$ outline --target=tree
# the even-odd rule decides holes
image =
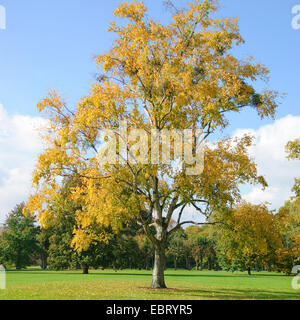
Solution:
[[[111,237],[109,242],[109,246],[111,253],[110,264],[113,268],[115,270],[128,268],[132,269],[139,266],[140,262],[140,252],[138,244],[135,238],[129,236],[124,233],[115,234]]]
[[[136,236],[136,240],[139,247],[140,254],[142,255],[142,261],[144,261],[145,262],[141,264],[142,269],[144,267],[148,271],[153,264],[154,250],[152,243],[146,235],[142,233],[141,233]]]
[[[197,226],[189,226],[185,231],[186,235],[187,233],[188,241],[190,242],[191,250],[191,254],[196,264],[196,269],[199,270],[199,265],[201,271],[203,268],[203,261],[205,257],[207,250],[208,241],[207,237],[202,231],[204,230]]]
[[[47,233],[46,241],[48,241],[47,246],[48,248],[47,253],[49,257],[49,267],[55,270],[60,270],[74,267],[78,267],[82,268],[84,274],[88,274],[90,266],[96,269],[102,264],[107,250],[106,243],[98,241],[94,241],[87,247],[79,252],[75,251],[72,245],[74,228],[76,227],[76,216],[81,210],[80,204],[75,202],[70,196],[70,191],[78,182],[77,177],[74,175],[64,180],[60,189],[49,204],[48,210],[51,210],[51,224],[49,221],[48,228],[42,232]],[[97,233],[101,233],[100,226],[91,226],[90,230]],[[40,240],[44,238],[41,233]]]
[[[52,231],[51,229],[41,229],[39,228],[36,238],[36,239],[38,243],[38,251],[40,255],[41,262],[41,266],[42,270],[46,270],[48,265],[48,258],[50,243],[50,238]]]
[[[98,269],[100,266],[105,267],[109,263],[107,257],[109,254],[108,244],[103,242],[96,242],[91,244],[86,250],[82,250],[80,253],[76,252],[72,246],[73,232],[75,225],[75,216],[74,211],[69,211],[67,212],[63,211],[56,214],[55,224],[51,228],[43,229],[50,233],[48,252],[47,250],[48,258],[48,262],[50,269],[56,270],[73,269],[77,269],[81,268],[84,274],[88,274],[90,268]]]
[[[291,199],[292,200],[286,202],[284,206],[280,208],[277,216],[281,223],[282,229],[282,233],[284,240],[283,248],[278,251],[278,264],[279,270],[286,272],[288,274],[290,274],[293,267],[299,261],[300,251],[300,179],[295,178],[295,182],[293,190],[297,196]],[[286,150],[288,154],[287,158],[290,160],[300,159],[300,139],[296,139],[296,140],[288,142],[286,146]]]
[[[33,257],[38,251],[38,244],[36,238],[37,232],[38,234],[38,229],[33,218],[31,217],[24,217],[22,212],[24,207],[24,202],[15,207],[9,214],[6,220],[7,228],[3,231],[0,251],[2,256],[0,257],[1,263],[7,264],[14,264],[17,270],[24,268],[30,265]]]
[[[278,213],[277,213],[276,217],[281,228],[280,229],[283,240],[283,244],[281,248],[278,249],[277,256],[277,266],[278,270],[282,271],[290,275],[292,268],[300,262],[300,197],[298,196],[293,200],[287,201],[284,206],[280,208]]]
[[[213,0],[191,2],[189,9],[176,11],[169,25],[163,25],[149,18],[144,2],[125,2],[114,12],[115,16],[128,19],[124,25],[112,23],[109,30],[117,36],[109,53],[95,57],[97,64],[103,71],[92,86],[90,93],[74,108],[69,107],[56,91],[52,91],[37,106],[49,120],[50,126],[45,133],[46,151],[39,157],[33,180],[38,190],[30,199],[26,209],[33,213],[38,213],[40,223],[45,226],[52,217],[47,205],[57,192],[62,176],[76,175],[81,178],[78,186],[72,190],[72,197],[81,203],[82,211],[76,215],[76,228],[73,243],[78,251],[88,247],[93,241],[107,238],[105,232],[98,236],[88,228],[95,223],[119,229],[128,221],[134,219],[140,224],[155,249],[155,258],[151,288],[165,288],[164,272],[165,266],[165,254],[169,236],[184,225],[195,222],[182,220],[184,210],[191,206],[209,219],[210,212],[232,205],[239,196],[239,185],[250,182],[267,185],[262,177],[258,177],[255,164],[248,156],[247,150],[251,143],[251,138],[246,136],[240,139],[227,139],[216,142],[214,146],[205,145],[205,166],[203,172],[191,175],[195,170],[201,171],[195,160],[175,167],[175,141],[171,138],[172,162],[160,161],[165,155],[158,157],[153,156],[154,148],[145,151],[142,145],[132,140],[123,149],[123,140],[129,140],[135,129],[141,129],[149,140],[153,131],[159,138],[164,130],[191,130],[189,149],[195,153],[199,141],[205,141],[214,133],[228,125],[227,114],[240,111],[250,105],[261,118],[275,115],[277,93],[270,90],[257,92],[251,84],[258,79],[266,80],[269,71],[263,66],[250,60],[239,60],[231,54],[233,48],[243,42],[236,19],[220,19],[213,16],[218,7]],[[99,144],[101,131],[107,129],[115,134],[117,151],[115,163],[99,163]],[[176,211],[180,213],[175,227],[169,231],[169,224]],[[121,133],[123,120],[128,124],[126,134]],[[147,156],[152,162],[133,161]],[[198,131],[203,131],[203,136],[199,138]]]
[[[68,269],[73,267],[77,267],[75,260],[75,253],[71,246],[73,235],[72,233],[74,228],[74,216],[72,217],[68,214],[58,215],[54,226],[45,230],[50,230],[51,234],[49,243],[50,241],[48,252],[48,264],[50,269],[55,270],[61,270]]]
[[[191,226],[186,229],[185,232],[187,235],[190,248],[191,254],[196,264],[196,269],[201,270],[204,268],[204,263],[207,263],[207,268],[210,270],[215,269],[219,267],[217,260],[217,248],[216,239],[217,237],[215,229],[219,226],[209,225],[200,227],[196,226]]]
[[[223,259],[222,263],[225,268],[234,270],[236,268],[243,270],[247,270],[250,276],[252,268],[275,262],[276,252],[281,246],[282,242],[280,231],[277,221],[274,215],[269,211],[265,205],[253,205],[249,203],[243,202],[238,207],[233,210],[232,215],[228,217],[219,234],[219,249],[223,255]]]
[[[214,270],[219,267],[217,260],[217,250],[216,241],[212,239],[209,239],[207,245],[206,250],[207,262],[208,266],[208,270]]]
[[[186,236],[184,230],[178,230],[172,234],[171,235],[169,239],[169,242],[167,252],[166,252],[168,257],[169,256],[173,258],[174,264],[174,269],[177,270],[177,262],[186,256],[186,249],[185,242]]]
[[[207,244],[207,242],[205,238],[199,238],[196,244],[193,245],[191,251],[192,256],[196,264],[196,268],[198,271],[200,266],[200,270],[203,270],[203,260],[205,256]]]

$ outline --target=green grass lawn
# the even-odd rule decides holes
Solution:
[[[0,299],[21,300],[58,300],[62,299],[71,300],[108,300],[112,299],[121,300],[137,299],[158,300],[168,299],[173,300],[179,299],[190,300],[198,299],[202,300],[213,299],[294,299],[300,299],[300,290],[294,290],[291,285],[292,278],[281,274],[261,272],[249,276],[245,273],[234,273],[207,271],[166,270],[166,282],[169,289],[163,290],[152,290],[148,288],[151,281],[151,272],[146,271],[128,270],[115,272],[111,270],[99,271],[91,270],[89,275],[84,275],[79,271],[65,271],[59,272],[31,269],[24,271],[7,271],[7,290],[0,290]]]

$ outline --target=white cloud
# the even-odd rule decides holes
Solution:
[[[255,137],[255,145],[250,150],[250,154],[255,160],[258,166],[258,173],[266,178],[269,186],[264,191],[257,187],[255,187],[248,193],[243,198],[254,203],[269,202],[272,209],[278,209],[287,200],[293,195],[291,189],[294,183],[294,178],[300,175],[300,161],[289,161],[286,157],[285,147],[288,141],[293,140],[300,137],[300,117],[289,115],[276,121],[273,124],[261,127],[256,131],[252,129],[240,129],[235,132],[234,136],[241,136],[247,132]]]
[[[37,155],[42,150],[42,144],[38,134],[38,130],[46,121],[38,117],[34,117],[19,115],[10,116],[0,103],[0,222],[4,221],[5,217],[16,204],[26,200],[31,190],[31,175]]]

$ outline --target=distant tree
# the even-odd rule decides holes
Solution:
[[[208,241],[207,237],[204,235],[201,228],[197,226],[189,226],[185,231],[186,235],[187,233],[188,241],[190,242],[191,250],[191,254],[196,264],[196,269],[199,270],[199,266],[201,271],[203,268],[203,264],[206,253],[206,252]]]
[[[73,233],[76,226],[76,214],[82,209],[80,203],[76,203],[70,196],[70,189],[77,185],[76,176],[72,176],[71,178],[65,179],[61,188],[50,204],[48,210],[52,212],[52,220],[49,226],[48,230],[49,244],[48,249],[49,263],[49,267],[56,270],[79,267],[83,269],[83,273],[87,274],[90,267],[97,268],[101,265],[104,258],[106,247],[106,243],[101,241],[94,240],[85,248],[79,252],[75,250],[72,243],[73,239]],[[102,233],[99,226],[95,226],[94,233]]]
[[[119,233],[114,233],[110,239],[108,245],[110,253],[111,251],[109,262],[110,260],[110,264],[115,270],[128,268],[132,269],[141,266],[141,258],[142,258],[139,246],[136,238],[129,235],[124,232]]]
[[[102,241],[97,237],[93,239],[86,247],[79,251],[74,249],[74,237],[73,233],[75,227],[77,227],[76,215],[82,210],[81,203],[76,201],[70,196],[71,188],[75,187],[78,182],[75,175],[70,178],[64,180],[62,186],[50,203],[47,210],[51,211],[51,220],[48,224],[48,228],[42,228],[38,237],[40,253],[43,259],[42,265],[48,264],[50,269],[57,270],[81,268],[84,274],[88,273],[90,268],[96,269],[100,267],[105,268],[110,266],[116,269],[132,268],[137,267],[141,264],[141,253],[137,241],[134,237],[136,229],[140,228],[134,223],[130,223],[130,226],[124,226],[123,230],[115,233],[109,228],[104,229],[104,227],[97,224],[90,226],[89,231],[98,234],[105,233],[107,237],[106,241]]]
[[[208,270],[214,270],[218,267],[217,256],[216,240],[214,239],[209,239],[206,245],[206,249],[205,253],[207,258],[207,264]]]
[[[38,250],[38,243],[36,237],[38,232],[38,228],[35,224],[34,218],[30,217],[25,217],[22,212],[25,203],[21,203],[14,208],[9,214],[6,220],[7,229],[3,230],[2,236],[0,252],[1,256],[0,258],[0,262],[4,264],[11,264],[15,265],[16,269],[19,270],[26,267],[30,265],[34,256]]]
[[[234,270],[236,268],[243,270],[248,270],[248,274],[251,275],[251,269],[258,266],[262,266],[274,262],[277,250],[282,246],[280,231],[275,216],[269,211],[265,205],[254,205],[244,202],[233,210],[232,215],[228,217],[226,223],[220,228],[218,243],[219,249],[223,256],[222,263],[225,268]]]
[[[86,250],[82,250],[80,253],[76,252],[72,246],[73,232],[75,220],[74,212],[70,213],[66,213],[58,215],[54,226],[49,230],[52,234],[49,239],[48,260],[50,268],[56,270],[70,269],[77,268],[81,268],[84,274],[88,274],[90,268],[96,269],[101,266],[105,266],[105,255],[108,253],[107,244],[102,242],[96,242],[90,245]]]
[[[41,262],[41,269],[46,270],[48,265],[48,259],[50,243],[50,236],[52,235],[52,231],[51,229],[47,229],[39,228],[39,230],[36,237],[38,244],[38,251],[40,256]]]
[[[292,268],[298,263],[300,263],[300,179],[295,178],[295,182],[293,190],[297,196],[286,202],[284,206],[280,208],[277,217],[281,227],[281,231],[283,238],[283,247],[277,251],[277,268],[282,271],[288,274],[291,273]],[[289,141],[286,146],[287,158],[290,160],[300,159],[300,138],[293,141]]]
[[[154,248],[151,242],[146,235],[141,233],[136,236],[137,244],[138,244],[142,259],[141,268],[148,270],[152,267],[154,258]]]
[[[300,195],[294,199],[286,202],[284,206],[280,208],[278,213],[276,217],[280,226],[281,233],[283,238],[283,246],[278,250],[277,255],[277,266],[278,270],[282,271],[288,274],[290,274],[293,267],[300,263]]]
[[[185,232],[187,235],[187,240],[190,244],[190,249],[191,255],[196,265],[196,270],[203,270],[205,263],[209,270],[218,268],[217,255],[217,251],[216,236],[213,231],[213,224],[208,226],[204,226],[200,227],[196,226],[191,226],[186,229]]]
[[[177,267],[178,261],[186,257],[186,251],[187,249],[185,243],[186,236],[184,232],[185,231],[181,229],[171,234],[169,241],[169,243],[167,253],[167,258],[168,256],[172,258],[173,258],[174,264],[174,268],[176,271]]]
[[[70,213],[58,214],[56,216],[55,225],[48,229],[51,233],[49,241],[48,258],[48,262],[50,269],[57,270],[61,270],[70,268],[76,266],[75,257],[75,252],[71,246],[71,244],[73,237],[72,233],[74,226],[74,212]]]

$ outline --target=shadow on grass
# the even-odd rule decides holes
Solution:
[[[187,296],[195,300],[200,299],[225,300],[300,300],[300,296],[296,291],[295,293],[282,291],[278,292],[267,290],[240,289],[235,289],[231,288],[225,289],[179,289],[173,289],[169,288],[167,294],[168,292],[168,299],[172,300],[178,297]],[[154,300],[156,295],[159,296],[162,294],[162,290],[156,289],[152,291],[151,295]]]

